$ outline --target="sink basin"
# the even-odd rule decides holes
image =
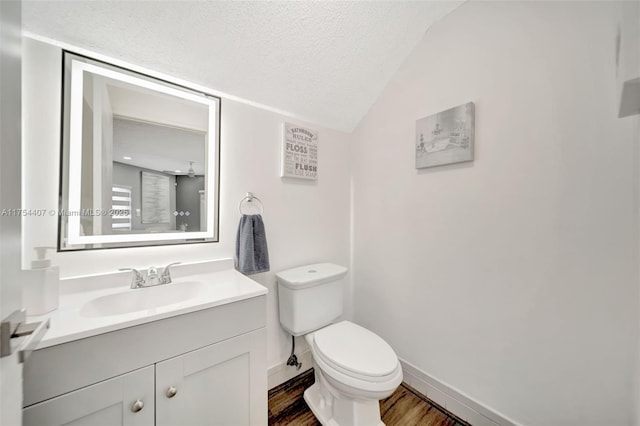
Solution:
[[[205,285],[199,281],[188,281],[186,282],[176,282],[169,284],[148,287],[137,289],[129,289],[123,292],[102,296],[94,299],[86,303],[82,308],[80,312],[82,316],[89,317],[95,317],[119,315],[155,309],[179,303],[197,297]]]

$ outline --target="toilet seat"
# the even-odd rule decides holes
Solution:
[[[391,381],[395,382],[401,369],[397,356],[391,347],[380,337],[369,330],[348,321],[342,321],[319,330],[312,334],[311,348],[319,363],[323,364],[326,373],[341,381],[347,378],[355,379],[360,383],[385,383]]]

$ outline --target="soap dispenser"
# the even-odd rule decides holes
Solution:
[[[58,308],[59,300],[59,267],[51,265],[51,260],[46,258],[46,249],[54,249],[54,247],[34,247],[36,254],[36,260],[31,261],[31,269],[24,271],[25,279],[23,289],[23,302],[28,315],[40,315],[48,313]]]

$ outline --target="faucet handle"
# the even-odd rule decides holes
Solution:
[[[134,268],[119,268],[119,271],[132,271],[133,275],[131,284],[131,288],[133,289],[141,287],[144,285],[145,281],[143,274],[141,272]]]
[[[171,280],[170,271],[170,267],[176,265],[181,264],[181,262],[173,262],[164,267],[161,275],[163,282],[163,283],[167,284],[172,282]]]

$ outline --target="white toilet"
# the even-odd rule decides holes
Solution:
[[[304,398],[318,420],[325,426],[361,426],[384,425],[380,417],[379,400],[391,395],[401,383],[403,378],[401,366],[393,349],[381,338],[367,329],[348,321],[333,323],[343,312],[343,296],[342,279],[348,270],[344,267],[328,263],[322,263],[295,268],[277,273],[279,299],[280,321],[284,329],[295,336],[304,335],[311,349],[316,382],[304,392]]]

